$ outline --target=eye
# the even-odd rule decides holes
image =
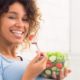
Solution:
[[[27,22],[30,20],[26,18],[23,18],[22,21]]]
[[[8,16],[9,19],[16,19],[16,16]]]

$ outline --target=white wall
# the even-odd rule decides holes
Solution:
[[[71,54],[71,65],[70,63],[71,67],[72,72],[70,78],[69,76],[69,80],[80,80],[80,0],[70,0],[70,19],[71,33],[71,45],[70,43],[71,49],[70,48]]]
[[[75,54],[80,54],[80,0],[72,0],[71,5],[71,52]]]
[[[43,20],[41,26],[40,25],[40,30],[39,34],[40,33],[39,35],[38,44],[41,50],[46,51],[50,50],[52,51],[59,50],[57,51],[69,52],[69,0],[37,0],[41,10]]]

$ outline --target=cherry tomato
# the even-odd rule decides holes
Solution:
[[[49,68],[53,67],[53,63],[49,60],[48,59],[46,66],[48,68]]]
[[[62,69],[63,66],[62,63],[57,63],[56,66],[57,68]]]
[[[34,34],[33,34],[29,36],[28,38],[30,41],[36,36]]]

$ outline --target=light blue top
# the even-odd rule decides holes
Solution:
[[[25,70],[26,69],[29,62],[27,61],[28,62],[22,61],[17,61],[13,59],[9,59],[1,55],[0,56],[0,80],[21,80],[21,78]],[[35,80],[44,80],[44,79],[39,77]],[[26,78],[26,80],[27,80],[27,79]],[[46,78],[46,80],[47,80],[47,79]]]

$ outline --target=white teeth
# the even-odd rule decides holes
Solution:
[[[17,37],[22,37],[23,32],[18,30],[11,30],[12,33]]]
[[[22,34],[24,32],[20,31],[12,31],[13,33],[18,34]]]
[[[18,37],[22,36],[21,33],[14,33],[15,36],[20,36]]]

